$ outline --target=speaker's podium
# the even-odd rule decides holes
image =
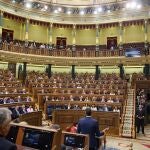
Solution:
[[[10,131],[7,136],[7,139],[11,141],[17,145],[19,150],[30,150],[34,149],[43,150],[60,150],[61,148],[60,142],[59,140],[61,137],[61,130],[57,130],[49,129],[41,127],[32,126],[28,125],[21,125],[14,123],[12,123],[11,126]]]
[[[80,149],[85,150],[89,150],[89,136],[84,134],[80,134],[67,132],[62,132],[61,140],[62,150],[75,150]]]

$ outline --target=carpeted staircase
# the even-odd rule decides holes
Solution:
[[[123,137],[127,137],[134,138],[135,128],[134,122],[135,118],[134,113],[135,115],[135,109],[134,94],[134,89],[130,89],[130,83],[128,86],[128,94],[126,104],[125,104],[123,113],[122,118],[122,123],[121,136]]]

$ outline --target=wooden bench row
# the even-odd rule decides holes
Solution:
[[[22,106],[23,105],[30,106],[31,105],[34,109],[35,105],[35,102],[17,102],[15,103],[10,103],[4,104],[0,104],[0,107],[5,107],[9,108],[9,107]]]
[[[43,98],[46,96],[51,96],[51,94],[38,94],[38,101],[39,109],[43,109],[44,104],[46,100]],[[90,102],[83,102],[85,101],[82,102],[78,100],[79,101],[75,100],[77,101],[71,101],[68,99],[63,101],[59,100],[54,102],[59,104],[60,102],[64,103],[68,103],[71,102],[75,104],[84,103],[101,104],[100,105],[102,104],[103,106],[103,103],[94,101],[92,102],[88,101]],[[125,105],[125,100],[124,96],[118,96],[119,100],[123,107],[124,103]],[[102,96],[105,96],[105,98],[110,98],[111,96],[112,99],[118,97],[115,95],[110,95],[112,96],[108,95],[97,95],[102,98]],[[113,104],[114,106],[118,103],[113,102],[115,103],[109,103],[110,105]],[[51,102],[53,101],[48,101],[48,103]],[[63,95],[59,95],[60,97]],[[82,96],[84,96],[83,94]],[[95,96],[94,94],[93,96]]]
[[[83,94],[84,91],[86,95],[87,94],[89,93],[90,95],[91,93],[90,94],[91,90],[93,94],[104,94],[104,93],[105,91],[103,89],[89,88],[85,89],[81,88],[58,88],[42,87],[36,87],[32,88],[33,97],[37,98],[36,97],[36,95],[39,93],[60,93],[64,94],[64,93],[68,94],[66,93],[71,94],[72,92],[72,94],[76,93],[79,94]],[[112,91],[114,95],[118,95],[118,91],[119,90],[114,90],[114,89],[112,90],[106,89],[106,92],[105,94],[110,94]],[[120,94],[119,95],[125,95],[126,93],[126,89],[119,89]]]

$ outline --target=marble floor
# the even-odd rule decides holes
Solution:
[[[108,135],[107,139],[106,150],[109,149],[107,150],[150,150],[150,125],[148,126],[146,126],[145,129],[145,135],[144,135],[141,133],[137,134],[137,135],[136,139],[125,138],[113,137],[109,137]],[[133,145],[132,148],[133,149],[131,149],[131,145]]]
[[[107,150],[107,148],[113,150],[113,149],[116,150],[150,150],[150,139],[149,141],[134,139],[121,138],[107,137],[107,138],[106,150]]]

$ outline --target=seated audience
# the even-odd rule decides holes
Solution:
[[[18,118],[20,114],[19,110],[19,106],[15,106],[17,107],[11,108],[12,114],[12,119],[14,119]]]
[[[109,103],[113,103],[114,102],[110,96],[109,99],[106,101]]]
[[[22,105],[22,107],[19,107],[19,113],[22,114],[26,114],[27,112],[25,105]]]
[[[30,105],[28,109],[27,107],[27,112],[30,113],[28,112],[33,112],[34,110],[32,106]]]
[[[120,112],[120,108],[119,110],[116,106],[113,110],[113,112]]]
[[[78,123],[76,122],[75,121],[71,127],[70,126],[70,131],[69,132],[73,133],[77,133],[77,127]]]
[[[107,111],[105,112],[109,111],[109,110],[106,104],[103,106],[103,111]]]

